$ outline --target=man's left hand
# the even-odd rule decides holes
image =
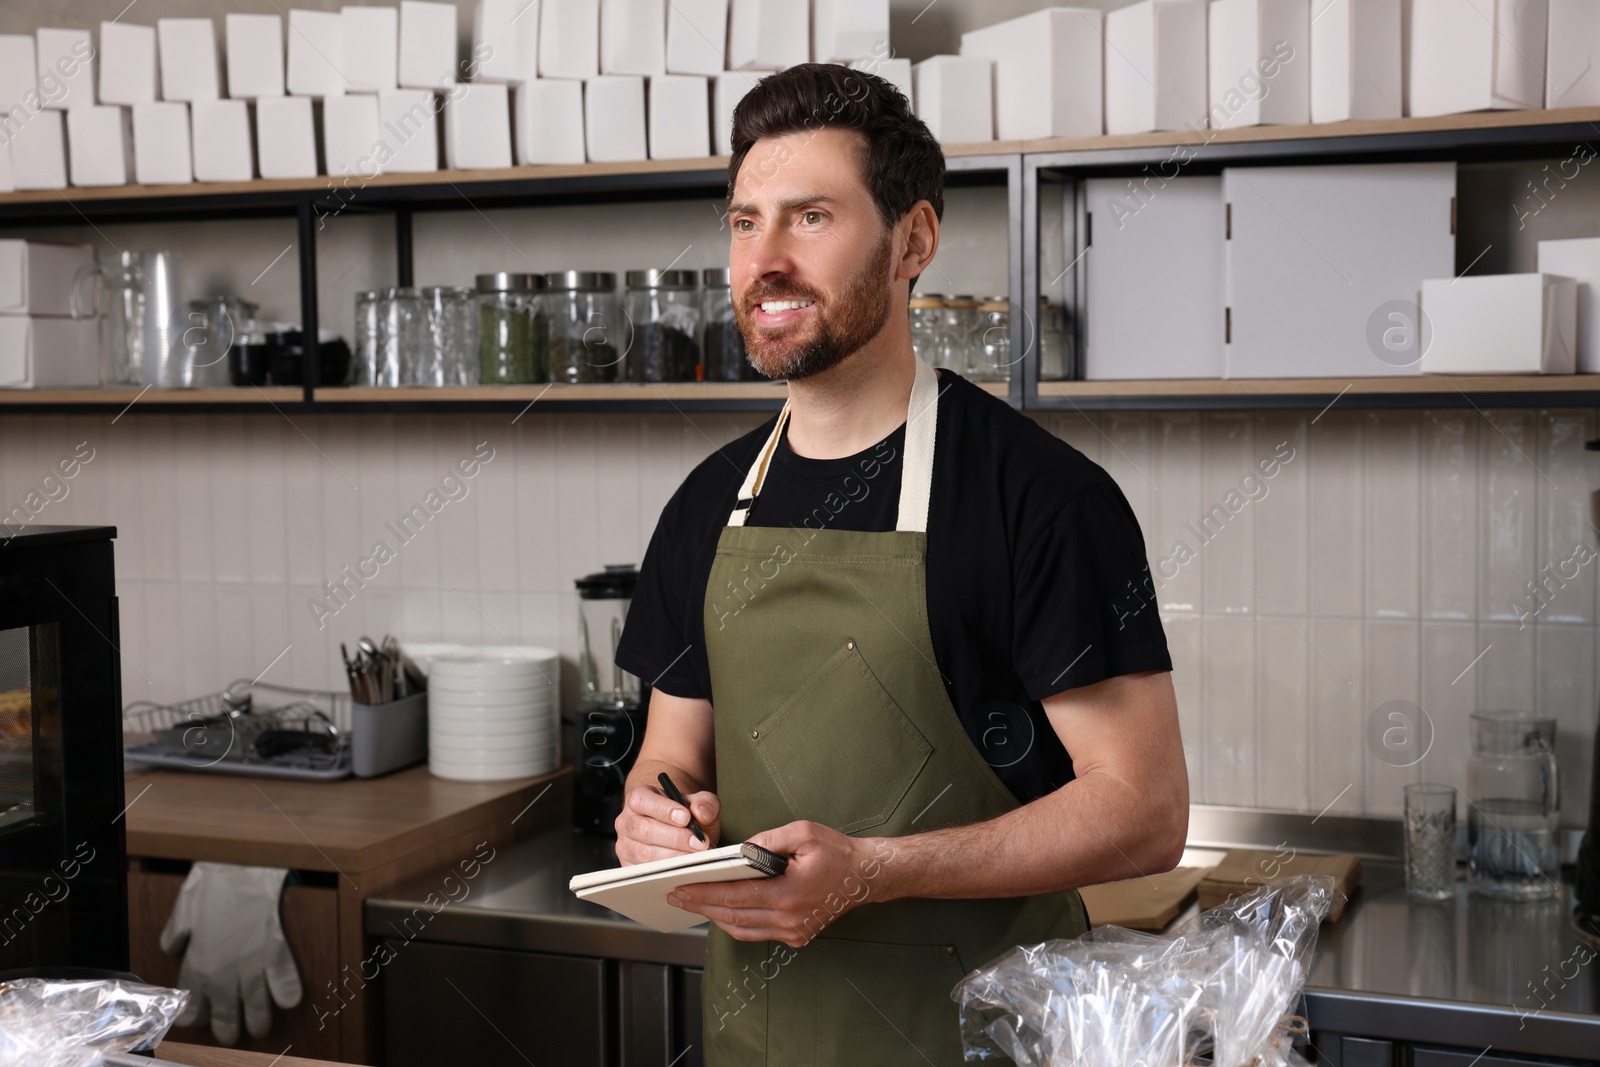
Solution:
[[[885,839],[856,839],[815,822],[797,821],[751,836],[750,842],[789,858],[785,872],[778,877],[741,879],[681,886],[667,897],[671,904],[704,915],[738,941],[776,940],[798,949],[838,918],[869,898],[882,862],[894,854]]]

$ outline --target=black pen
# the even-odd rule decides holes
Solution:
[[[658,780],[669,798],[689,810],[688,824],[689,828],[699,840],[705,841],[706,837],[704,832],[695,820],[686,800],[671,780],[667,773],[661,772],[658,776]]]

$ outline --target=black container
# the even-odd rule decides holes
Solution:
[[[301,330],[266,334],[265,340],[267,377],[274,386],[301,386],[305,384],[305,349]],[[340,385],[346,383],[351,361],[351,351],[344,339],[336,339],[319,344],[319,386]]]
[[[260,386],[267,384],[268,378],[268,357],[270,350],[264,343],[238,343],[230,347],[228,354],[228,365],[232,384],[237,387]]]

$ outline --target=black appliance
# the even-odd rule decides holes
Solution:
[[[1590,803],[1587,825],[1578,856],[1575,891],[1575,918],[1578,930],[1600,949],[1600,723],[1598,723],[1594,742],[1594,761],[1590,784]],[[1594,518],[1600,523],[1600,491],[1594,494]],[[1588,451],[1600,452],[1600,439],[1586,443]]]
[[[0,526],[0,972],[68,967],[126,970],[129,964],[118,610],[114,581],[113,527]]]
[[[622,810],[626,778],[635,763],[644,734],[649,695],[636,677],[617,668],[614,657],[628,608],[639,577],[634,565],[608,565],[604,571],[576,580],[580,601],[579,619],[580,697],[575,717],[568,721],[573,730],[570,746],[575,761],[574,825],[584,832],[615,836],[614,822]]]

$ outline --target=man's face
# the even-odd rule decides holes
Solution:
[[[759,142],[743,160],[728,216],[732,232],[730,259],[734,308],[752,365],[769,378],[796,380],[830,369],[876,338],[888,320],[892,305],[894,232],[885,226],[862,176],[863,141],[856,132],[829,128]]]

